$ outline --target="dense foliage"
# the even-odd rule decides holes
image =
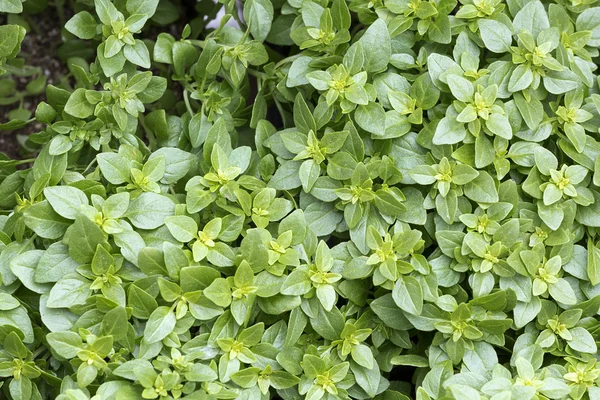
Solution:
[[[48,85],[32,119],[21,110],[0,128],[13,131],[37,120],[43,130],[30,136],[24,145],[39,152],[35,160],[0,160],[0,375],[3,395],[16,400],[41,399],[345,399],[492,400],[600,399],[600,243],[600,92],[596,73],[600,42],[600,9],[594,0],[302,0],[201,1],[193,18],[179,17],[180,3],[161,0],[79,0],[65,21],[61,53],[70,71],[61,84]],[[18,58],[26,21],[12,14],[0,31],[1,86],[17,97],[16,76],[32,76],[31,94],[43,90],[44,78]],[[40,0],[0,0],[0,12],[26,15]],[[227,14],[211,28],[206,27],[222,7]]]

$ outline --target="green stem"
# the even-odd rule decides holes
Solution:
[[[287,57],[279,61],[275,66],[275,68],[278,68],[287,63],[291,62],[304,55],[301,53],[291,56]]]
[[[14,95],[15,96],[5,97],[7,98],[0,99],[0,105],[8,105],[16,103],[21,101],[21,99],[25,96],[24,92],[19,92]]]
[[[55,2],[57,13],[62,27],[63,26],[64,26],[66,22],[66,20],[64,12],[64,7],[65,1],[63,0],[55,0]]]
[[[89,170],[96,162],[97,160],[95,157],[87,166],[82,172],[82,174]]]
[[[246,31],[246,35],[248,33],[247,30],[248,30],[246,26],[239,16],[239,10],[236,2],[235,11],[235,12],[231,14],[232,16],[239,25],[240,29]]]
[[[247,69],[247,73],[258,78],[264,78],[268,75],[266,73],[248,68]]]
[[[276,98],[276,96],[274,96],[272,97],[279,112],[281,116],[283,123],[284,121],[284,126],[288,126],[286,118],[285,113],[281,104]]]
[[[197,46],[201,48],[204,48],[206,44],[207,43],[203,40],[190,39],[189,42],[192,44]]]
[[[147,137],[149,142],[148,146],[151,150],[155,150],[157,147],[157,142],[156,137],[152,131],[145,125],[144,116],[140,113],[139,120],[141,125]]]
[[[204,29],[207,23],[215,18],[215,17],[224,5],[224,4],[217,2],[210,12],[206,14],[204,21],[195,35],[192,36],[196,39],[199,35]]]
[[[41,69],[37,67],[28,66],[20,67],[16,67],[10,65],[10,64],[6,64],[2,66],[7,72],[20,77],[27,77],[42,73]]]
[[[33,30],[37,35],[41,35],[42,34],[41,30],[36,22],[30,16],[26,14],[25,17],[27,21],[27,22]]]
[[[10,165],[15,166],[22,165],[30,163],[33,163],[36,159],[34,158],[30,158],[32,159],[16,160],[11,160]]]
[[[192,109],[188,95],[188,93],[187,89],[184,89],[183,95],[184,97],[184,101],[186,105],[187,110],[189,113],[191,117],[192,115],[193,117],[194,113]]]
[[[24,121],[26,125],[36,120],[35,118],[36,117],[32,118],[26,121]],[[11,131],[3,131],[5,132],[0,132],[0,134],[8,133]],[[21,109],[22,107],[22,103],[20,107]]]

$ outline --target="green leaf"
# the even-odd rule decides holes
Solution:
[[[149,344],[155,343],[160,341],[167,337],[173,330],[175,328],[176,320],[175,314],[171,308],[164,306],[160,306],[153,311],[146,324],[144,331],[144,341]]]
[[[578,16],[576,22],[576,27],[577,31],[591,31],[591,37],[588,43],[591,46],[600,46],[600,7],[591,7],[583,10]]]
[[[62,217],[73,220],[81,211],[81,205],[88,205],[88,200],[84,192],[74,187],[66,186],[55,186],[53,187],[44,188],[44,194],[53,209]]]
[[[378,72],[384,70],[387,66],[391,57],[391,41],[388,29],[386,23],[381,19],[377,19],[367,30],[361,38],[360,41],[364,49],[370,49],[365,55],[364,65],[363,66],[365,71],[370,72]]]
[[[533,73],[530,66],[522,64],[518,65],[512,73],[508,85],[508,90],[511,92],[515,92],[527,89],[532,83],[534,78]]]
[[[393,299],[400,309],[414,315],[421,315],[423,308],[423,291],[419,282],[414,278],[410,276],[404,276],[397,280],[392,293]]]
[[[587,274],[591,284],[594,285],[598,285],[600,282],[600,250],[594,243],[591,239],[588,239],[587,254],[588,255],[587,262]]]
[[[159,4],[159,0],[126,0],[126,8],[130,15],[145,15],[148,19],[152,17],[155,13]]]
[[[370,369],[372,369],[375,363],[371,349],[367,346],[363,344],[358,344],[353,347],[351,352],[352,358],[355,362],[364,367]]]
[[[243,11],[244,19],[248,25],[248,26],[253,37],[258,41],[263,42],[269,34],[273,20],[274,12],[272,3],[267,0],[249,0],[244,3]]]
[[[294,104],[294,122],[296,126],[300,131],[304,133],[308,133],[311,131],[315,133],[317,132],[316,123],[313,114],[306,103],[302,95],[299,92],[295,99]]]
[[[140,39],[136,39],[134,45],[126,44],[123,49],[123,54],[126,59],[133,64],[137,65],[143,68],[150,68],[150,59],[149,52],[145,44]]]
[[[312,327],[319,335],[328,340],[337,340],[341,334],[344,324],[344,318],[338,309],[334,307],[329,311],[324,310],[326,309],[320,307],[319,312],[316,318],[310,320]]]
[[[503,138],[509,140],[512,138],[512,128],[509,121],[507,117],[499,113],[492,113],[489,117],[486,123],[486,128],[488,129],[495,135]]]
[[[29,378],[25,377],[21,377],[21,379],[11,379],[9,386],[9,391],[13,399],[28,399],[32,397],[33,386],[32,382]]]
[[[456,99],[466,103],[471,102],[473,97],[474,91],[473,85],[466,79],[460,76],[451,74],[453,75],[447,75],[446,79],[449,87],[453,95]]]
[[[158,306],[156,301],[153,296],[152,296],[142,289],[133,284],[129,286],[127,300],[128,298],[128,306],[133,309],[133,315],[137,318],[144,319],[148,319],[152,313]]]
[[[142,229],[155,229],[163,225],[167,217],[174,215],[175,211],[175,205],[171,199],[163,195],[150,192],[144,192],[130,202],[126,216],[135,227]]]
[[[543,5],[540,1],[536,0],[525,3],[527,4],[516,14],[513,23],[516,32],[520,32],[522,30],[529,32],[536,38],[540,32],[550,27],[549,18]]]
[[[20,50],[21,43],[26,33],[25,28],[21,26],[17,25],[2,25],[0,28],[0,57],[14,58]],[[20,7],[21,2],[17,0]],[[8,124],[9,124],[13,121],[9,121]]]
[[[512,42],[512,31],[503,23],[493,19],[478,19],[478,25],[481,36],[481,38],[488,49],[495,53],[504,53],[508,51]]]
[[[385,132],[385,124],[386,116],[385,111],[381,105],[377,103],[372,102],[367,105],[358,106],[355,115],[356,123],[364,130],[376,136],[381,135]]]
[[[124,157],[116,153],[101,153],[96,156],[100,169],[104,177],[111,183],[118,185],[129,181],[130,169],[130,164]]]
[[[75,117],[83,119],[88,117],[92,115],[94,111],[94,106],[88,102],[85,94],[87,89],[79,88],[74,91],[70,96],[64,108],[65,112]]]
[[[24,213],[24,220],[26,225],[42,238],[55,239],[62,237],[71,223],[69,220],[62,217],[54,211],[47,200],[37,203],[26,209]]]
[[[66,24],[65,27],[68,31],[76,36],[81,39],[91,39],[95,37],[98,32],[97,31],[98,23],[95,19],[89,12],[85,11],[81,11],[73,16]]]
[[[34,278],[34,275],[40,260],[44,252],[40,250],[31,250],[18,255],[10,260],[10,268],[13,273],[25,287],[35,293],[41,294],[49,292],[51,285],[37,283]]]
[[[448,117],[442,118],[437,126],[433,139],[433,143],[438,145],[459,143],[461,141],[465,138],[467,132],[463,124],[458,122],[454,118]]]
[[[226,307],[230,305],[232,300],[230,286],[226,280],[222,278],[217,278],[203,291],[204,295],[210,300],[217,305],[222,307]]]
[[[21,13],[23,10],[23,6],[21,0],[0,0],[0,12],[10,13],[15,14]]]
[[[0,293],[0,310],[5,311],[11,310],[16,308],[19,307],[20,303],[19,302],[16,298],[9,294],[4,293]]]
[[[70,232],[68,246],[69,244],[69,254],[74,261],[82,263],[87,263],[91,262],[98,246],[101,246],[109,250],[110,248],[104,233],[98,225],[97,225],[86,216],[80,213],[76,218]]]
[[[279,190],[287,190],[294,189],[301,186],[302,183],[299,177],[299,171],[302,161],[287,161],[279,167],[274,175],[271,179],[268,184],[269,187]]]
[[[76,358],[77,353],[83,348],[82,338],[76,333],[72,332],[51,332],[46,337],[48,343],[53,351],[61,357],[68,359]]]
[[[303,190],[307,193],[311,191],[321,172],[320,166],[313,160],[305,160],[301,165],[299,171],[299,177],[302,184]]]
[[[192,218],[185,216],[172,216],[165,218],[165,224],[174,238],[183,243],[191,242],[198,234],[198,227],[196,223]]]
[[[528,101],[519,93],[515,93],[514,96],[515,103],[519,111],[525,122],[530,129],[536,129],[542,121],[544,117],[544,112],[542,103],[538,100],[534,98]]]
[[[208,382],[216,380],[218,377],[217,373],[211,368],[207,365],[196,363],[191,366],[185,373],[185,377],[188,381],[197,382]]]
[[[103,71],[106,76],[110,77],[114,75],[122,70],[124,66],[126,61],[125,57],[122,52],[118,52],[117,54],[112,57],[108,58],[104,56],[105,46],[104,42],[98,46],[97,52],[97,56]],[[110,1],[108,0],[102,0],[105,1]]]
[[[549,285],[548,289],[550,294],[555,300],[564,304],[571,305],[575,304],[577,301],[574,291],[566,280],[559,278],[557,282],[553,284]]]
[[[452,38],[450,21],[447,15],[439,15],[435,20],[435,22],[430,25],[427,32],[430,40],[437,43],[448,44],[451,42]]]
[[[464,185],[474,180],[479,176],[479,172],[470,166],[465,164],[457,164],[452,171],[452,181],[458,185]]]
[[[494,203],[499,200],[498,193],[494,180],[489,174],[482,170],[475,179],[465,185],[464,190],[466,196],[474,201],[482,203]]]
[[[566,68],[562,71],[549,71],[543,78],[544,87],[551,93],[556,95],[566,93],[570,91],[575,90],[580,85],[580,81],[576,74]]]
[[[568,341],[568,345],[574,350],[584,353],[596,354],[598,350],[595,339],[585,328],[581,327],[576,327],[569,330],[570,334],[572,335],[572,339]]]
[[[79,367],[77,371],[77,382],[80,387],[85,387],[92,383],[97,377],[98,371],[94,366],[88,364],[83,363]]]
[[[111,0],[94,0],[96,12],[99,17],[101,21],[104,25],[110,25],[112,21],[118,20],[120,15],[122,18],[122,15],[113,4]]]
[[[47,307],[54,308],[68,308],[74,305],[84,304],[90,294],[90,282],[77,273],[72,273],[61,278],[52,288],[49,294],[47,305]]]

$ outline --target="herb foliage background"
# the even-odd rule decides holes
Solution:
[[[84,0],[55,6],[64,25],[62,54],[69,71],[60,82],[48,87],[32,118],[20,107],[0,129],[8,132],[36,122],[43,128],[26,139],[25,148],[39,153],[33,160],[0,159],[0,371],[2,396],[12,399],[350,399],[537,399],[600,399],[600,248],[598,241],[600,222],[600,95],[596,73],[600,42],[600,9],[595,0],[438,0],[256,0],[191,3],[193,18],[182,19],[190,4],[165,0]],[[0,33],[3,96],[19,90],[13,79],[21,73],[36,75],[18,55],[30,16],[47,6],[42,0],[0,0],[0,12],[9,13]],[[21,96],[39,93],[45,84],[43,76]],[[206,26],[223,7],[226,13],[215,30]]]

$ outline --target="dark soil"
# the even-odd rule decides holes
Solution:
[[[32,15],[28,18],[31,28],[23,40],[19,57],[26,59],[26,65],[38,67],[47,78],[47,84],[58,84],[62,76],[66,75],[68,71],[65,65],[57,56],[57,50],[62,42],[61,33],[61,22],[54,7],[49,7],[46,11],[36,15]],[[38,132],[44,127],[36,121],[21,129],[7,132],[0,132],[0,151],[12,158],[22,158],[26,155],[19,142],[19,138],[24,141],[25,137],[32,133]],[[40,95],[25,98],[23,107],[31,111],[33,115],[38,104],[45,99],[45,91]],[[0,106],[0,123],[8,122],[8,113],[17,107],[16,103],[8,106]],[[27,77],[15,77],[18,89],[22,89],[33,78]]]

